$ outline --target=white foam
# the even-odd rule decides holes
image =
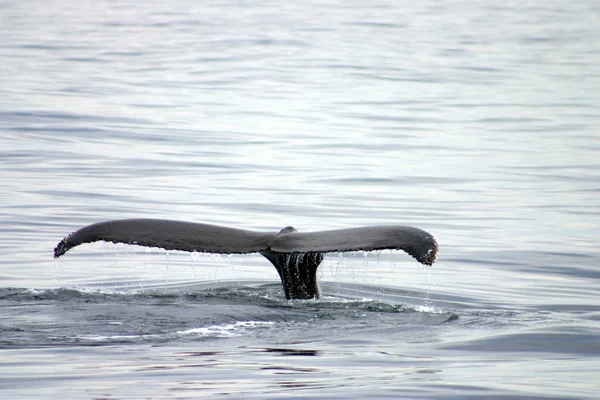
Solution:
[[[94,342],[105,342],[114,341],[129,340],[138,340],[142,338],[157,338],[161,336],[157,335],[113,335],[109,336],[95,335],[79,335],[75,337],[78,340],[82,340]]]
[[[98,335],[78,335],[73,338],[80,341],[99,342],[126,341],[136,341],[142,339],[158,339],[168,337],[173,337],[190,335],[194,335],[202,337],[236,337],[248,335],[252,329],[262,328],[274,325],[276,322],[266,321],[237,321],[239,322],[195,328],[179,331],[169,334],[153,334],[131,335],[112,335],[108,336]]]
[[[418,312],[431,313],[436,314],[440,314],[444,313],[444,311],[436,309],[434,305],[419,305],[412,307]]]
[[[189,330],[178,331],[177,334],[182,335],[196,335],[206,337],[231,337],[242,336],[252,329],[270,326],[274,325],[276,323],[269,321],[240,321],[230,324],[215,325],[204,327],[188,329]]]

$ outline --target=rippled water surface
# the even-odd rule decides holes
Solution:
[[[424,1],[208,2],[16,2],[0,3],[0,256],[0,393],[3,398],[459,398],[596,398],[600,390],[600,216],[600,9],[595,1],[501,2]],[[438,262],[427,269],[400,251],[329,254],[320,268],[322,300],[285,300],[276,270],[260,255],[209,255],[100,243],[79,246],[57,261],[51,250],[67,233],[97,221],[137,217],[170,218],[272,232],[291,224],[301,231],[404,223],[432,232],[441,244]]]

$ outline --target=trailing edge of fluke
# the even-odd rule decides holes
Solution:
[[[408,226],[374,226],[302,233],[289,226],[276,233],[272,232],[258,232],[207,224],[157,219],[126,219],[101,222],[84,227],[70,234],[60,241],[54,250],[54,257],[58,258],[74,247],[84,243],[99,241],[130,244],[174,250],[229,254],[258,252],[267,258],[277,269],[282,282],[286,298],[291,299],[304,299],[319,298],[320,295],[316,272],[326,252],[367,251],[387,249],[399,249],[406,252],[422,264],[431,265],[435,262],[438,252],[438,243],[432,235],[420,229]]]

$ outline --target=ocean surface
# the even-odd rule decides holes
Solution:
[[[0,398],[109,399],[137,398],[330,399],[499,399],[516,398],[600,399],[600,4],[596,1],[322,1],[98,1],[62,2],[5,0],[0,7]],[[276,270],[260,255],[222,255],[179,252],[100,242],[78,246],[56,261],[51,251],[66,234],[97,221],[140,217],[163,218],[216,224],[259,231],[277,231],[290,224],[302,231],[391,224],[413,225],[434,234],[441,245],[437,263],[426,268],[401,251],[354,252],[328,255],[319,270],[322,300],[285,300]]]

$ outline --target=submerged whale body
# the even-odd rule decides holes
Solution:
[[[430,234],[420,229],[408,226],[374,226],[302,233],[289,226],[276,233],[258,232],[206,224],[156,219],[127,219],[101,222],[84,227],[70,234],[60,241],[54,250],[54,257],[58,258],[74,247],[84,243],[99,241],[130,244],[174,250],[232,254],[258,252],[268,259],[275,267],[281,279],[286,299],[312,299],[320,296],[316,272],[326,253],[364,250],[401,249],[423,264],[432,265],[437,258],[438,246],[436,239]]]

